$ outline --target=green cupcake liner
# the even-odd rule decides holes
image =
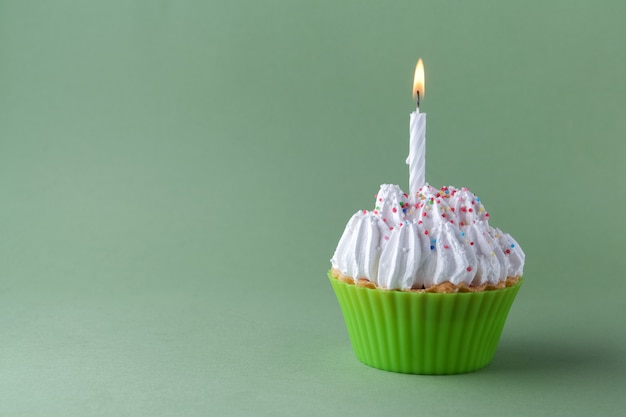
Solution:
[[[394,372],[418,374],[456,374],[474,371],[487,366],[494,356],[506,318],[522,281],[511,287],[489,291],[461,293],[424,293],[371,289],[349,284],[334,278],[329,272],[330,281],[339,302],[356,357],[365,364],[375,368]]]

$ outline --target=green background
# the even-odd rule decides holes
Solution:
[[[626,405],[625,278],[626,81],[626,5],[619,1],[424,2],[420,1],[8,1],[0,0],[0,414],[13,416],[296,415],[531,415],[535,416],[620,415]],[[492,215],[490,222],[515,236],[527,253],[525,283],[514,304],[493,364],[478,373],[443,377],[400,375],[367,368],[354,358],[337,302],[326,277],[330,257],[349,217],[358,209],[371,209],[380,183],[408,184],[408,115],[414,105],[410,92],[414,67],[419,56],[426,65],[427,179],[433,185],[467,186],[479,195]]]

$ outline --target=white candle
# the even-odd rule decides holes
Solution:
[[[424,69],[422,60],[419,58],[415,71],[413,91],[414,96],[417,100],[417,106],[416,111],[410,114],[410,141],[409,154],[406,162],[409,166],[409,185],[410,201],[415,201],[417,195],[418,189],[425,184],[425,148],[426,140],[425,136],[426,130],[426,114],[419,111],[420,102],[424,96]]]
[[[409,184],[410,200],[415,201],[417,190],[425,184],[425,150],[426,114],[417,111],[410,113],[410,140],[409,155],[406,162],[409,166]]]

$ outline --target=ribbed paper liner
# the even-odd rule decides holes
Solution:
[[[521,279],[514,286],[491,291],[446,294],[442,293],[421,293],[363,288],[340,281],[328,275],[342,310],[349,335],[356,357],[365,364],[379,369],[396,372],[419,374],[455,374],[475,371],[488,365],[493,357],[508,313],[521,284]]]

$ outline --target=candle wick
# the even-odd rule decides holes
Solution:
[[[416,94],[416,109],[419,114],[420,98],[420,94],[419,89]]]

